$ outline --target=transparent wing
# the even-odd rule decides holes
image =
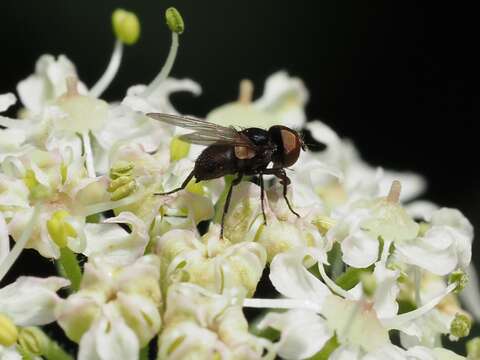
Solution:
[[[182,135],[179,138],[184,141],[194,144],[205,145],[227,145],[244,146],[255,150],[255,146],[248,137],[242,134],[232,127],[226,127],[212,123],[210,123],[204,120],[191,117],[174,115],[159,113],[147,113],[146,115],[156,120],[172,125],[192,130],[195,131],[191,133]]]

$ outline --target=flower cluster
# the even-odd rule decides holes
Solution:
[[[242,80],[238,100],[213,109],[204,120],[226,126],[267,128],[277,124],[309,131],[315,141],[325,144],[326,150],[303,152],[289,174],[288,196],[298,218],[285,203],[282,184],[268,177],[264,198],[254,178],[235,187],[221,237],[220,222],[231,178],[188,183],[184,191],[158,196],[181,185],[190,173],[202,148],[179,140],[180,130],[147,117],[146,112],[181,114],[169,101],[170,94],[181,90],[200,95],[200,85],[191,80],[169,77],[185,25],[178,11],[170,7],[165,14],[173,42],[166,63],[150,84],[132,86],[121,101],[109,103],[99,98],[115,77],[126,45],[135,44],[141,31],[137,17],[128,11],[116,10],[112,18],[116,39],[110,63],[99,81],[90,88],[79,79],[74,65],[66,56],[41,55],[33,74],[18,83],[17,92],[21,105],[17,118],[0,115],[0,281],[25,248],[35,249],[38,255],[57,262],[60,275],[46,278],[22,277],[0,289],[0,359],[36,358],[69,359],[69,355],[39,327],[56,321],[69,339],[78,344],[78,359],[135,359],[153,356],[158,359],[309,359],[453,359],[465,358],[441,347],[444,335],[454,340],[467,336],[478,309],[473,306],[470,313],[461,308],[458,296],[467,285],[467,304],[476,302],[475,281],[467,283],[467,272],[474,274],[470,268],[473,227],[460,211],[413,199],[423,192],[426,183],[419,175],[389,171],[367,165],[352,145],[319,120],[308,121],[304,110],[309,94],[302,81],[282,71],[268,77],[263,95],[253,100],[253,83]],[[266,298],[254,297],[261,282],[270,282],[279,294]],[[0,96],[0,112],[5,112],[18,101],[12,92]],[[264,311],[259,318],[247,321],[242,308],[258,308]],[[467,346],[471,357],[480,352],[477,339]],[[65,287],[64,297],[56,294]]]

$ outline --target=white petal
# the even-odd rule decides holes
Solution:
[[[133,330],[127,326],[119,315],[114,312],[111,306],[104,306],[105,315],[98,320],[82,338],[80,342],[78,360],[90,360],[94,359],[105,360],[133,360],[138,359],[140,347],[139,342]]]
[[[360,229],[348,236],[341,242],[342,258],[345,263],[353,267],[360,268],[364,268],[370,266],[377,260],[379,251],[379,242],[367,232]]]
[[[51,322],[55,320],[54,311],[55,307],[61,300],[56,293],[61,288],[69,285],[69,281],[59,277],[40,278],[21,276],[15,282],[6,286],[0,290],[0,307],[4,313],[8,315],[13,320],[15,324],[23,326],[43,325]]]
[[[407,352],[401,348],[393,345],[387,345],[373,352],[368,354],[361,359],[364,360],[386,360],[384,359],[393,360],[416,360],[407,357]]]
[[[21,355],[17,350],[15,345],[7,348],[1,345],[0,346],[0,359],[3,360],[21,360],[23,359]]]
[[[87,256],[99,256],[112,263],[120,265],[125,265],[131,263],[144,254],[145,248],[149,239],[145,224],[133,214],[129,212],[122,212],[119,216],[107,219],[104,224],[85,224],[85,233],[87,244],[86,250],[83,252]],[[129,233],[115,223],[123,223],[130,224],[133,232]]]
[[[289,359],[303,359],[311,356],[320,351],[333,334],[322,317],[311,311],[303,310],[291,310],[284,313],[270,313],[262,320],[258,326],[260,328],[270,327],[275,329],[281,331],[281,337],[278,345],[278,353],[282,358]]]
[[[405,205],[404,207],[407,212],[412,218],[417,219],[421,219],[426,221],[430,221],[433,212],[439,209],[438,205],[432,202],[424,200],[418,200]]]
[[[14,94],[12,93],[7,93],[5,94],[1,94],[0,97],[0,112],[4,112],[5,111],[11,106],[16,103],[16,98]]]
[[[457,267],[458,263],[457,250],[455,246],[455,238],[451,231],[445,227],[435,226],[427,231],[424,237],[419,238],[413,241],[398,244],[396,248],[400,260],[408,264],[416,265],[433,273],[439,275],[445,275],[451,272]]]
[[[303,82],[298,78],[289,76],[287,72],[280,71],[273,74],[266,80],[264,93],[261,98],[253,102],[254,106],[262,110],[276,113],[282,117],[282,124],[290,127],[301,128],[306,121],[306,117],[303,108],[308,100],[309,94]]]
[[[269,277],[277,291],[283,295],[290,298],[308,300],[321,306],[326,296],[330,294],[328,287],[305,268],[304,261],[308,254],[306,251],[299,250],[294,252],[282,253],[276,256],[273,260],[270,266],[270,273]]]
[[[8,228],[4,218],[3,213],[0,213],[0,264],[1,264],[3,260],[8,254],[10,249]]]
[[[480,321],[480,282],[475,268],[473,262],[466,268],[466,272],[469,278],[469,280],[465,288],[460,294],[460,296],[466,308],[474,317],[478,321]]]
[[[379,262],[375,266],[374,273],[377,283],[377,288],[374,295],[374,308],[379,318],[394,317],[398,311],[398,303],[395,301],[400,290],[397,284],[397,279],[399,275],[399,271],[388,270],[383,263]]]

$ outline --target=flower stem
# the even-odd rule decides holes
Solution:
[[[33,213],[31,217],[19,239],[15,244],[13,248],[0,265],[0,282],[15,262],[22,251],[26,245],[32,234],[40,213],[41,205],[37,204],[34,208]]]
[[[179,36],[176,32],[172,32],[171,45],[167,59],[159,74],[155,78],[148,86],[144,92],[143,95],[145,98],[151,95],[162,82],[167,78],[170,73],[172,68],[175,61],[178,50],[179,42]]]
[[[108,65],[105,71],[101,77],[97,82],[90,90],[90,94],[95,97],[99,98],[108,87],[111,83],[117,73],[120,66],[123,53],[123,43],[117,39],[115,43],[113,52]]]
[[[60,271],[62,275],[64,275],[69,279],[71,283],[70,288],[75,292],[79,290],[82,274],[81,269],[78,263],[77,258],[75,253],[67,247],[64,247],[60,249],[61,254],[58,262],[58,266]]]
[[[87,171],[89,177],[91,178],[95,178],[96,176],[94,165],[93,155],[91,146],[90,137],[88,130],[83,132],[81,134],[84,147],[85,158]]]

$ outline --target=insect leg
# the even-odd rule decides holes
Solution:
[[[268,174],[272,174],[279,178],[281,183],[283,187],[283,196],[286,202],[289,209],[292,213],[298,217],[301,217],[298,213],[294,211],[287,196],[287,187],[291,182],[286,173],[284,169],[268,169],[263,173]]]
[[[233,180],[228,191],[224,206],[223,211],[221,222],[221,227],[220,238],[223,238],[224,228],[224,221],[230,204],[233,187],[237,185],[241,182],[243,175],[242,173],[238,173],[237,177]]]
[[[264,188],[264,184],[263,173],[260,173],[259,175],[260,181],[261,199],[261,203],[262,213],[264,221],[264,225],[267,225],[266,214],[265,215],[264,202],[265,193]]]
[[[153,195],[167,195],[172,194],[184,189],[188,184],[190,181],[194,176],[194,170],[192,170],[192,171],[187,177],[184,181],[181,186],[173,190],[167,192],[161,193],[156,193]]]

